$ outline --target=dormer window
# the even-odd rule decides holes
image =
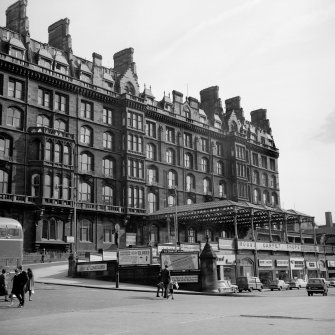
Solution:
[[[201,115],[200,118],[200,122],[202,123],[206,123],[206,118],[205,117]]]
[[[25,50],[26,50],[22,42],[19,40],[15,38],[11,38],[9,42],[9,55],[16,58],[23,59],[24,59]]]
[[[39,60],[38,65],[45,68],[50,69],[51,69],[51,61],[45,58],[42,58],[42,56]]]
[[[90,83],[91,81],[91,74],[86,73],[82,72],[81,72],[80,76],[80,80]]]
[[[125,83],[124,89],[125,93],[132,94],[130,95],[135,95],[135,89],[132,83],[128,82],[127,83],[126,85]]]
[[[63,74],[68,75],[68,70],[69,66],[67,61],[64,56],[60,55],[62,54],[57,53],[55,57],[55,65],[54,69],[55,71]]]
[[[114,80],[112,76],[112,75],[107,72],[106,71],[103,75],[103,87],[108,90],[113,90],[114,84]]]
[[[67,74],[68,70],[67,71],[67,66],[65,66],[60,63],[56,63],[55,70],[55,71],[59,72],[63,74]]]
[[[21,59],[25,58],[24,57],[24,51],[22,50],[11,47],[10,50],[10,56]]]
[[[92,79],[92,74],[88,66],[84,63],[82,63],[80,67],[80,80],[90,83],[91,83]]]

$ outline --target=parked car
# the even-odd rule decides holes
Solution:
[[[263,289],[263,285],[258,277],[238,277],[236,281],[237,283],[239,293],[245,290],[246,290],[250,292],[253,290],[258,290],[261,292]]]
[[[307,284],[307,282],[305,280],[301,279],[294,279],[289,282],[289,289],[292,290],[294,288],[298,289],[303,288],[305,288]]]
[[[327,286],[328,287],[330,287],[330,279],[324,279]]]
[[[270,282],[269,287],[271,290],[272,291],[276,289],[277,290],[283,290],[283,289],[287,290],[289,287],[289,283],[287,283],[283,280],[274,280]]]
[[[330,283],[329,286],[331,287],[335,287],[335,278],[331,278],[329,279]]]
[[[238,286],[234,284],[232,284],[230,280],[222,280],[225,282],[226,286],[231,288],[234,294],[235,293],[238,291]]]
[[[324,295],[325,296],[327,295],[328,291],[328,287],[324,278],[310,278],[308,281],[306,288],[308,295],[309,296],[313,296],[314,293],[319,293]]]
[[[230,286],[229,285],[227,282],[227,280],[218,280],[218,292],[221,293],[234,293],[234,289]]]

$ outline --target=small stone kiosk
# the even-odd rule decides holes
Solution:
[[[217,266],[216,261],[217,257],[212,248],[208,242],[208,237],[204,248],[200,255],[201,281],[202,279],[202,291],[207,292],[218,293],[217,274]]]

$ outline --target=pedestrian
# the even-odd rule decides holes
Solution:
[[[28,267],[27,272],[28,280],[25,288],[25,292],[29,292],[29,301],[32,301],[32,294],[34,294],[34,275],[31,269],[29,268]]]
[[[25,300],[25,288],[28,280],[28,276],[26,272],[23,270],[21,265],[17,267],[19,272],[18,277],[17,290],[17,294],[15,293],[20,302],[20,303],[18,306],[19,308],[24,306]]]
[[[13,303],[14,295],[18,298],[19,302],[20,303],[18,307],[20,307],[21,302],[20,297],[20,284],[19,271],[16,267],[14,275],[12,279],[12,290],[10,296],[10,307]]]
[[[171,279],[168,286],[168,295],[167,297],[168,299],[171,294],[172,300],[174,300],[174,288],[178,289],[179,287],[178,283],[172,279]]]
[[[162,271],[162,280],[164,287],[164,298],[168,298],[168,285],[170,281],[170,271],[168,269],[168,265],[165,265],[165,267]]]
[[[7,274],[6,269],[2,269],[2,273],[0,275],[0,296],[4,295],[2,296],[6,297],[4,299],[5,302],[8,302],[8,291],[7,278]]]
[[[156,297],[159,297],[160,296],[159,293],[161,290],[161,295],[163,298],[164,292],[164,285],[162,281],[162,272],[160,271],[157,277],[157,290]]]

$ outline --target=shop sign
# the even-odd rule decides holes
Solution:
[[[232,239],[227,239],[219,238],[218,242],[219,248],[219,249],[223,250],[221,249],[225,249],[232,250],[233,248],[233,244],[234,240]]]
[[[292,270],[293,269],[303,269],[305,266],[304,258],[291,258],[290,260]]]
[[[306,252],[319,252],[319,247],[314,245],[307,245],[303,244],[302,246],[301,244],[301,251]]]
[[[234,255],[228,255],[220,253],[216,253],[217,258],[216,263],[218,265],[231,265],[236,264],[236,256]]]
[[[276,260],[276,266],[279,267],[288,267],[289,265],[289,261],[287,260]]]
[[[198,252],[200,251],[200,247],[199,244],[185,244],[181,243],[180,246],[180,250],[183,251],[198,251]]]
[[[170,271],[171,270],[181,270],[179,271],[188,270],[198,270],[199,268],[199,253],[197,252],[166,252],[160,254],[161,260],[161,264],[162,268],[166,265],[168,265]]]
[[[119,265],[146,265],[151,264],[151,249],[149,248],[142,248],[138,249],[130,248],[128,249],[121,249],[118,251],[119,255]]]
[[[328,267],[335,267],[335,261],[329,261],[328,259],[327,263]]]
[[[176,248],[175,244],[170,243],[168,244],[159,244],[157,247],[157,251],[159,255],[162,252],[172,251],[176,249]],[[179,246],[177,249],[179,250]]]
[[[262,267],[272,267],[272,260],[259,260],[259,266]]]
[[[306,261],[306,265],[307,269],[317,269],[317,263],[314,261]]]
[[[173,281],[177,281],[179,283],[198,283],[198,275],[172,275],[171,278]]]
[[[75,241],[74,236],[66,236],[66,242],[69,243],[74,243]]]
[[[107,270],[107,265],[106,263],[103,263],[99,264],[83,264],[77,265],[77,271],[80,272],[97,271],[103,271]]]
[[[253,241],[247,241],[239,240],[238,243],[238,249],[243,249],[254,250],[255,248],[255,242]]]

